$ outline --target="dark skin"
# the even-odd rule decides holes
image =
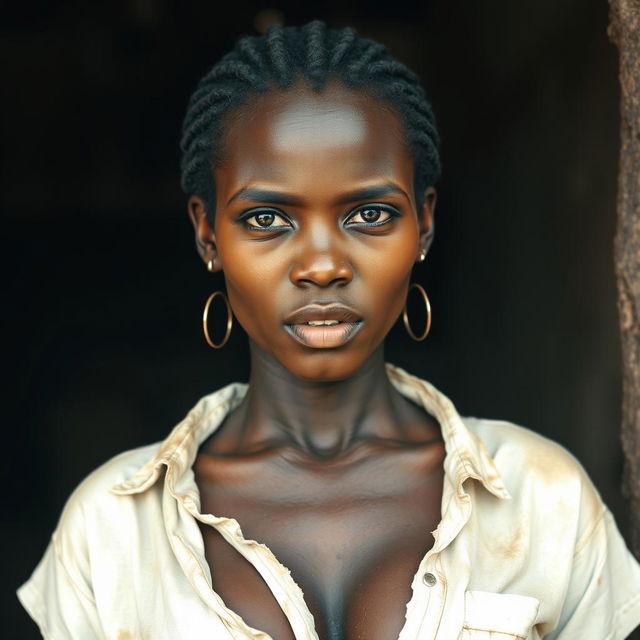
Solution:
[[[245,537],[266,544],[302,589],[321,639],[396,639],[402,629],[411,581],[440,521],[444,449],[437,421],[398,393],[389,381],[384,368],[383,340],[404,307],[413,264],[429,249],[436,192],[430,187],[418,208],[413,193],[414,162],[406,144],[401,122],[389,107],[363,93],[333,83],[317,95],[301,84],[285,92],[268,92],[235,111],[227,121],[221,162],[214,172],[217,202],[214,229],[207,221],[203,202],[196,196],[189,199],[189,213],[196,230],[197,247],[204,261],[223,271],[234,315],[250,337],[251,363],[249,390],[242,403],[201,447],[194,468],[203,512],[238,519]],[[213,589],[250,625],[280,640],[294,638],[289,622],[257,570],[208,525],[201,525],[206,558],[212,570]],[[329,313],[312,316],[316,307],[327,309],[328,303],[346,304],[351,311],[337,325],[315,326],[312,322],[338,323]],[[291,329],[292,312],[311,303],[317,305],[300,321],[302,342]]]

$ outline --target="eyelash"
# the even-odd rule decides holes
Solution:
[[[243,213],[239,219],[249,231],[268,232],[272,233],[289,229],[293,227],[291,220],[282,212],[276,209],[268,207],[252,209]],[[348,223],[349,219],[368,209],[377,209],[382,213],[386,213],[389,217],[383,220],[370,223],[364,222],[360,222],[345,226],[364,228],[364,229],[378,227],[385,225],[401,215],[399,211],[389,205],[373,203],[371,204],[361,205],[350,212],[344,222]],[[251,224],[247,221],[262,213],[267,213],[286,220],[290,226],[282,225],[265,227]]]

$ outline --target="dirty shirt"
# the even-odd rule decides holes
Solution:
[[[576,640],[623,640],[640,622],[640,567],[627,549],[610,513],[579,463],[562,447],[526,429],[507,422],[459,416],[451,401],[427,382],[387,364],[388,377],[399,392],[433,416],[441,426],[446,451],[440,524],[432,534],[435,542],[419,564],[412,581],[412,595],[406,607],[406,619],[398,640]],[[303,594],[288,571],[265,545],[243,537],[241,526],[235,519],[200,512],[199,494],[192,468],[199,448],[243,398],[248,387],[237,382],[201,399],[164,441],[120,454],[90,474],[70,496],[44,555],[28,581],[18,591],[18,597],[47,640],[209,640],[270,640],[267,634],[246,624],[213,590],[198,520],[212,526],[258,570],[285,614],[297,640],[319,640]]]

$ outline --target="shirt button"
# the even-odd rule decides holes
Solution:
[[[423,575],[423,583],[429,587],[433,587],[436,584],[437,580],[434,574],[433,574],[429,572]]]

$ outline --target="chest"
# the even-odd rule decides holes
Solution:
[[[277,467],[242,481],[232,473],[214,482],[195,471],[201,497],[201,512],[235,518],[240,524],[245,538],[266,545],[303,591],[305,603],[313,615],[318,636],[330,640],[363,638],[385,640],[397,638],[403,625],[406,605],[411,596],[411,582],[421,560],[434,541],[431,533],[439,524],[443,474],[441,463],[443,452],[432,448],[428,454],[429,461],[417,455],[395,457],[336,473],[291,473],[287,468]],[[211,570],[213,589],[221,596],[227,607],[239,614],[246,623],[280,640],[294,637],[287,618],[259,571],[212,527],[201,523],[206,558]]]

